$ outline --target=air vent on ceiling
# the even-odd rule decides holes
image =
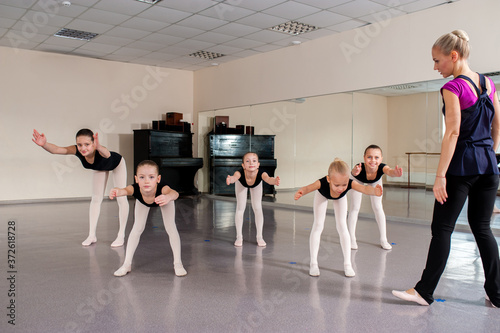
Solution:
[[[189,54],[189,56],[201,58],[209,60],[210,60],[225,56],[224,55],[224,54],[217,53],[205,51],[199,51]]]
[[[281,32],[295,36],[298,35],[319,29],[315,26],[295,21],[290,21],[285,23],[271,27],[269,30]]]
[[[414,89],[419,87],[418,85],[406,84],[403,84],[399,85],[389,86],[388,89],[399,90],[403,90]]]
[[[148,4],[154,5],[155,4],[161,1],[162,0],[137,0],[135,1],[142,2]]]
[[[75,30],[71,29],[63,28],[54,34],[54,36],[67,38],[88,41],[98,36],[98,34],[84,31]]]
[[[500,72],[498,71],[494,72],[484,73],[483,75],[490,77],[493,76],[500,76]]]

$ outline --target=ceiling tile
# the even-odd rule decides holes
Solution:
[[[245,8],[257,11],[261,11],[277,5],[281,3],[285,2],[285,0],[254,0],[250,1],[240,1],[239,6]]]
[[[294,0],[294,1],[312,6],[322,9],[325,9],[333,7],[352,1],[353,0]],[[396,0],[386,0],[388,1],[392,1],[394,2]],[[410,1],[414,1],[416,0],[412,0]]]
[[[21,19],[21,20],[27,28],[31,28],[35,26],[37,30],[44,26],[50,26],[62,28],[74,19],[70,17],[61,16],[57,15],[48,15],[44,14],[40,15],[40,13],[35,11],[29,10]]]
[[[9,28],[16,24],[17,20],[13,19],[4,18],[0,18],[0,27],[5,28]]]
[[[211,31],[215,32],[233,36],[237,37],[241,37],[258,31],[261,29],[254,27],[237,23],[232,22],[220,27],[213,30]]]
[[[170,35],[175,37],[186,38],[191,38],[205,32],[204,30],[174,24],[166,28],[159,31],[157,32],[164,34]]]
[[[105,1],[100,1],[94,5],[94,8],[100,9],[127,15],[136,15],[148,9],[151,5],[137,1],[133,1],[131,0],[127,1],[121,0],[103,0]]]
[[[175,23],[184,19],[192,15],[192,13],[177,10],[172,8],[160,7],[155,5],[137,15],[139,17],[143,18],[157,21],[165,23]]]
[[[220,20],[231,21],[237,20],[255,13],[255,11],[247,9],[234,6],[224,3],[220,3],[200,12],[199,14],[215,18]]]
[[[422,10],[431,7],[444,4],[448,4],[449,2],[450,1],[436,0],[419,0],[421,1],[417,1],[400,6],[398,6],[398,9],[402,10],[408,13],[410,13]]]
[[[243,49],[251,49],[255,47],[261,46],[265,44],[265,42],[258,41],[250,39],[244,38],[238,38],[231,41],[229,41],[223,44],[228,46],[235,47]]]
[[[24,16],[27,11],[26,9],[14,7],[10,6],[0,5],[0,18],[6,18],[15,20],[19,19]]]
[[[21,1],[17,0],[2,0],[2,4],[4,5],[21,8],[29,8],[39,0],[25,0]]]
[[[368,23],[364,21],[356,20],[348,20],[350,21],[343,22],[339,24],[333,25],[329,27],[327,27],[327,29],[336,31],[337,32],[341,32],[358,28],[367,25]]]
[[[151,33],[146,31],[122,27],[118,26],[106,32],[106,35],[117,37],[127,38],[138,39],[142,38],[150,34]]]
[[[201,50],[206,50],[206,49],[215,45],[214,43],[210,43],[201,41],[199,41],[192,39],[188,39],[181,42],[175,44],[174,46],[186,49],[189,49],[190,51],[189,53],[195,52]]]
[[[322,11],[317,13],[300,18],[300,22],[315,26],[319,28],[329,26],[343,22],[349,20],[350,18],[345,16],[328,11]]]
[[[243,49],[235,47],[224,45],[220,44],[222,45],[217,45],[206,49],[204,50],[211,52],[220,53],[226,55],[230,55],[232,54],[241,52]]]
[[[139,17],[134,17],[119,25],[128,28],[142,30],[151,32],[155,32],[165,28],[166,25],[163,23],[158,21],[152,20],[147,19]]]
[[[207,31],[214,29],[228,23],[222,20],[196,14],[185,19],[177,23],[182,26],[186,26]]]
[[[284,3],[268,9],[262,12],[268,14],[275,16],[285,18],[289,20],[295,20],[304,16],[310,15],[317,12],[321,10],[320,9],[300,3],[293,1],[288,1]]]
[[[165,47],[164,45],[157,43],[148,42],[141,40],[137,41],[135,41],[127,45],[127,47],[142,49],[143,50],[156,51]]]
[[[194,40],[204,41],[210,43],[219,44],[227,42],[231,40],[234,40],[236,37],[218,33],[214,32],[207,32],[200,35],[193,37]]]
[[[278,17],[262,13],[257,13],[236,21],[236,23],[247,25],[258,28],[263,29],[267,29],[276,25],[286,22],[288,20],[281,17]]]
[[[141,39],[143,41],[154,43],[162,44],[164,48],[166,45],[171,45],[182,41],[186,38],[177,37],[166,34],[160,33],[153,33]]]
[[[210,0],[167,0],[159,2],[156,6],[165,7],[176,9],[187,12],[197,13],[210,7],[218,4],[218,2]]]
[[[111,54],[117,55],[132,56],[139,57],[147,54],[151,51],[138,49],[136,48],[123,47],[121,48]]]
[[[248,35],[245,38],[254,40],[266,43],[270,43],[290,37],[290,35],[283,33],[267,30],[264,30]]]
[[[91,8],[82,14],[81,14],[79,18],[90,21],[108,24],[118,25],[130,18],[129,16],[108,11]]]
[[[78,50],[86,50],[91,51],[98,52],[102,54],[109,54],[114,52],[120,48],[120,46],[98,43],[92,41],[92,42],[87,43],[78,48]]]
[[[136,39],[118,37],[114,36],[104,35],[99,35],[92,41],[100,43],[118,46],[124,46],[129,44],[135,40]]]
[[[113,25],[94,22],[78,19],[74,19],[64,27],[66,28],[73,29],[90,32],[97,33],[102,33],[108,31],[113,28]]]
[[[336,13],[347,16],[353,18],[360,18],[358,17],[369,15],[376,12],[382,11],[387,9],[387,7],[369,0],[353,0],[353,1],[337,6],[331,9],[330,10]]]

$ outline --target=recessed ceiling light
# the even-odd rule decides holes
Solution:
[[[285,23],[269,28],[271,30],[286,33],[294,36],[316,30],[319,29],[315,26],[295,21],[290,21]]]
[[[188,55],[194,57],[195,57],[212,60],[213,59],[215,59],[224,56],[224,54],[217,53],[205,51],[198,51]]]
[[[162,0],[135,0],[137,1],[153,5],[161,1]]]
[[[54,36],[59,37],[89,41],[99,35],[96,33],[89,32],[71,29],[63,28],[54,34]]]

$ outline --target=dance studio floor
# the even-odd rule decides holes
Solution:
[[[117,229],[117,204],[108,200],[103,203],[98,230],[98,242],[90,247],[82,247],[88,228],[88,201],[0,205],[3,229],[0,233],[0,244],[4,254],[0,264],[2,275],[0,280],[1,332],[326,332],[498,332],[500,325],[500,310],[492,308],[484,299],[482,267],[474,241],[461,216],[459,230],[454,233],[451,254],[447,268],[435,293],[436,302],[428,307],[403,302],[392,296],[391,289],[402,290],[411,287],[419,278],[425,262],[430,235],[429,221],[432,208],[432,191],[385,188],[384,205],[388,218],[388,235],[394,249],[385,252],[378,244],[378,229],[370,214],[369,201],[365,197],[357,232],[359,249],[351,252],[356,275],[353,279],[344,277],[342,256],[333,215],[327,215],[319,257],[321,277],[309,277],[309,234],[312,223],[311,194],[299,202],[291,200],[292,193],[280,192],[276,198],[264,202],[266,248],[256,247],[253,214],[246,212],[244,230],[244,247],[234,248],[234,198],[207,196],[181,197],[177,202],[177,223],[182,242],[182,257],[188,276],[176,277],[173,272],[172,255],[159,210],[152,210],[135,256],[131,273],[124,277],[114,277],[113,273],[123,262],[125,248],[111,248]],[[8,244],[15,244],[14,267],[8,267]],[[10,220],[15,226],[15,242],[6,238]],[[500,217],[494,216],[495,235],[499,236]],[[15,326],[9,324],[9,314],[15,316]],[[131,212],[126,234],[133,225]]]

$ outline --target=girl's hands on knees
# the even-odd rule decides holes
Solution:
[[[381,185],[379,184],[377,184],[375,188],[375,195],[378,196],[382,196],[383,194],[383,189]]]
[[[171,201],[169,197],[165,195],[161,194],[155,198],[155,203],[159,205],[159,206],[163,206],[167,204]]]

